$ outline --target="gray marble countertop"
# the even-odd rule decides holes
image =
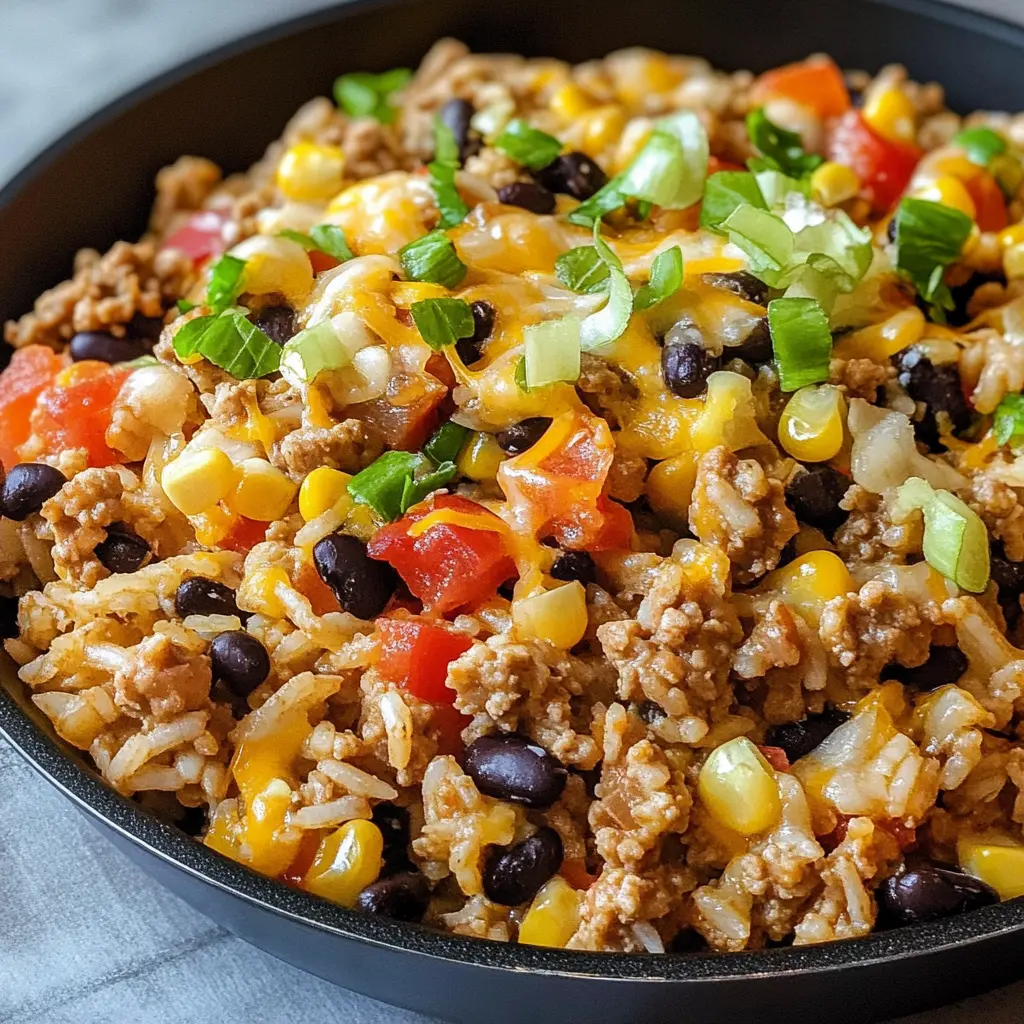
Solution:
[[[238,940],[164,891],[100,837],[93,827],[0,741],[0,1024],[313,1024],[342,1020],[349,1024],[431,1024],[427,1019],[339,989],[284,964]],[[0,0],[0,184],[39,144],[108,98],[195,52],[294,13],[329,5],[319,0]],[[1024,982],[948,1009],[907,1019],[899,1024],[1017,1024],[1023,1017]],[[972,5],[1024,20],[1024,0],[968,0]]]

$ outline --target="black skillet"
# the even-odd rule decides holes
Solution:
[[[584,4],[538,0],[506,2],[362,0],[288,22],[188,63],[122,98],[48,148],[0,193],[0,321],[24,313],[38,293],[67,276],[75,249],[136,237],[144,227],[155,171],[182,153],[202,154],[235,171],[255,160],[303,100],[329,90],[334,76],[342,71],[414,65],[434,39],[450,33],[485,51],[500,50],[581,60],[633,43],[705,56],[720,67],[764,69],[823,49],[845,66],[875,70],[891,60],[906,63],[915,79],[943,81],[954,109],[1024,109],[1024,29],[928,0],[594,0]],[[265,879],[211,852],[108,789],[80,756],[60,741],[24,695],[9,665],[0,667],[0,730],[39,772],[68,796],[132,859],[203,913],[280,958],[370,996],[452,1020],[493,1024],[642,1024],[661,1022],[789,1024],[875,1020],[923,1009],[1024,975],[1024,901],[1015,901],[938,922],[817,947],[783,948],[735,955],[637,956],[564,952],[460,938],[347,911]]]

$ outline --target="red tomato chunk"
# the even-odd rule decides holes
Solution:
[[[226,213],[212,210],[203,210],[192,214],[182,226],[168,236],[162,244],[162,249],[176,249],[184,253],[197,266],[222,253],[226,247],[223,235],[223,228],[230,218]]]
[[[380,635],[380,649],[377,667],[383,677],[399,684],[414,696],[430,703],[449,705],[453,703],[455,694],[445,683],[449,664],[471,647],[473,641],[466,634],[455,632],[442,623],[419,617],[403,618],[381,618],[377,624]]]
[[[31,432],[30,417],[38,396],[62,368],[63,360],[48,347],[41,345],[29,345],[14,352],[9,365],[0,375],[0,457],[4,470],[9,470],[20,461],[16,450],[28,440]]]
[[[893,207],[906,189],[922,153],[917,147],[893,142],[882,137],[873,131],[857,110],[850,110],[835,125],[828,145],[828,156],[832,160],[850,167],[857,175],[870,198],[875,213],[885,213]]]

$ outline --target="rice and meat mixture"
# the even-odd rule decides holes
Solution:
[[[14,358],[0,377],[0,571],[9,615],[6,648],[37,705],[110,783],[223,855],[339,904],[472,936],[577,949],[656,952],[816,943],[963,911],[1024,893],[1024,631],[1024,168],[1024,118],[947,111],[939,86],[914,84],[895,66],[871,78],[816,57],[757,76],[717,72],[701,60],[630,49],[585,64],[472,54],[450,39],[434,46],[417,72],[350,75],[303,108],[248,174],[229,176],[198,156],[161,170],[150,230],[140,241],[77,254],[73,274],[5,330]]]

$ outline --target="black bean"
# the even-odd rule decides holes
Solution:
[[[567,194],[582,201],[591,197],[608,182],[607,176],[597,163],[584,153],[574,151],[558,157],[550,164],[535,173],[535,177],[550,191],[556,193]]]
[[[535,182],[515,181],[498,189],[498,199],[501,203],[522,208],[539,215],[544,215],[553,213],[555,209],[555,195],[543,186]]]
[[[456,351],[463,363],[468,367],[481,359],[483,342],[489,338],[493,330],[496,312],[493,306],[488,302],[479,300],[472,303],[470,307],[474,322],[474,333],[470,338],[459,339],[456,343]]]
[[[372,619],[381,613],[394,593],[398,580],[396,572],[388,563],[374,560],[367,555],[365,543],[354,537],[335,532],[318,541],[313,550],[313,561],[319,576],[330,588],[344,610],[359,618]]]
[[[485,862],[483,872],[483,886],[486,896],[495,903],[510,906],[516,906],[531,900],[536,893],[560,868],[563,857],[563,845],[558,832],[545,825],[528,838],[513,846],[494,848]]]
[[[0,509],[5,516],[16,521],[22,521],[40,510],[44,502],[55,495],[67,481],[61,472],[53,467],[40,463],[21,463],[14,466],[7,474],[0,489]]]
[[[998,893],[985,883],[959,871],[927,865],[922,865],[907,870],[899,875],[886,879],[876,891],[883,920],[896,924],[922,923],[957,914],[999,902]]]
[[[101,564],[114,574],[133,573],[143,565],[151,550],[149,544],[125,523],[118,521],[108,525],[106,538],[95,547],[94,552]]]
[[[382,833],[384,843],[383,854],[383,874],[392,874],[412,868],[408,850],[410,841],[410,823],[408,810],[392,803],[384,802],[375,806],[372,813],[372,820]]]
[[[662,373],[665,385],[672,393],[684,398],[698,397],[706,390],[707,378],[718,368],[719,360],[707,352],[699,341],[688,341],[680,342],[670,341],[667,335],[661,356]]]
[[[459,158],[461,162],[478,153],[481,147],[480,135],[471,128],[471,120],[474,114],[473,104],[463,99],[452,99],[445,103],[439,111],[440,120],[451,130],[459,150]]]
[[[728,273],[706,273],[702,275],[702,281],[709,286],[728,290],[747,301],[762,306],[766,306],[768,302],[770,291],[766,284],[747,271],[737,271]]]
[[[785,495],[787,503],[800,522],[831,532],[845,520],[848,514],[839,504],[851,484],[851,480],[829,466],[820,464],[807,467],[806,472],[798,473],[786,486]]]
[[[137,312],[126,325],[127,335],[131,339],[146,343],[146,349],[150,348],[159,338],[164,326],[164,317],[146,317]]]
[[[296,334],[295,313],[291,307],[285,305],[267,306],[252,317],[252,322],[273,341],[278,344],[283,345]]]
[[[568,774],[567,769],[541,746],[519,735],[497,735],[478,738],[463,751],[463,768],[472,778],[480,791],[488,795],[537,808],[547,808],[558,800],[565,786]]]
[[[767,317],[762,317],[755,324],[747,336],[740,345],[727,348],[723,351],[726,357],[737,357],[755,365],[771,361],[773,357],[773,350],[769,326]]]
[[[766,745],[779,747],[785,751],[788,759],[792,763],[809,753],[850,717],[849,713],[836,709],[830,709],[818,714],[813,714],[802,720],[774,726],[769,729],[765,738]]]
[[[962,391],[959,370],[955,364],[934,364],[922,354],[919,349],[912,347],[898,354],[899,382],[907,391],[910,397],[926,406],[924,417],[914,421],[915,433],[918,439],[932,449],[939,445],[939,426],[937,418],[940,413],[947,415],[955,433],[966,429],[970,423],[970,412]]]
[[[117,338],[105,332],[82,332],[75,335],[71,340],[68,351],[73,361],[95,360],[111,364],[130,361],[149,353],[149,346],[128,338]]]
[[[367,913],[389,917],[401,921],[415,922],[421,920],[427,909],[430,897],[429,885],[424,875],[416,871],[405,871],[379,880],[364,888],[357,898],[356,907]]]
[[[201,835],[206,825],[206,814],[203,807],[191,807],[183,809],[183,813],[175,822],[178,828],[191,837],[197,837]]]
[[[1024,592],[1024,562],[1012,562],[1005,557],[1005,551],[1002,544],[993,544],[990,554],[990,575],[998,586],[1000,600],[1014,599]]]
[[[193,576],[182,581],[175,594],[175,610],[182,619],[192,615],[241,615],[237,605],[234,591],[221,582],[202,576]]]
[[[220,633],[212,642],[210,652],[214,677],[223,681],[231,692],[240,697],[246,697],[265,681],[270,671],[270,661],[268,653],[260,641],[243,630]]]
[[[19,629],[17,620],[19,603],[18,598],[7,595],[0,595],[0,639],[4,639],[18,637]]]
[[[584,551],[565,551],[556,559],[551,568],[550,574],[553,578],[564,581],[578,581],[584,585],[596,582],[596,565],[591,555]]]
[[[651,726],[655,726],[666,718],[666,712],[660,705],[653,701],[647,700],[639,702],[635,706],[635,711],[644,723]]]
[[[894,663],[887,666],[882,674],[884,678],[894,679],[915,690],[928,691],[956,682],[969,667],[968,657],[957,647],[935,645],[931,647],[928,659],[924,664],[911,668]]]
[[[500,447],[506,452],[512,454],[522,453],[536,444],[551,424],[551,419],[546,417],[533,417],[521,421],[496,434],[496,439]]]

